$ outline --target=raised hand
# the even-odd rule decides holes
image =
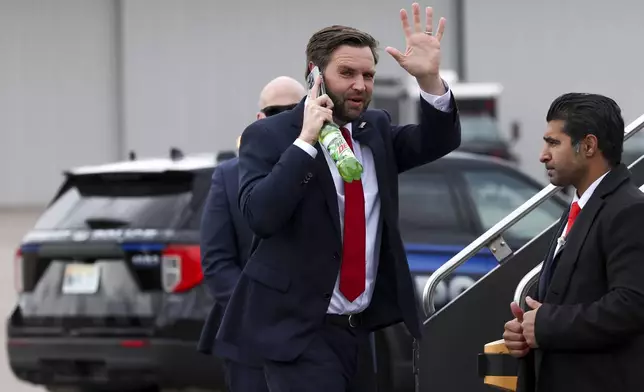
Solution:
[[[425,27],[421,25],[420,7],[418,3],[412,3],[413,19],[413,30],[409,23],[407,11],[403,8],[400,12],[400,17],[406,40],[405,54],[392,47],[387,47],[386,51],[411,75],[416,77],[422,89],[429,93],[437,93],[441,94],[445,92],[439,74],[441,59],[441,49],[440,42],[444,33],[446,18],[440,18],[436,34],[433,34],[433,8],[427,7],[425,11]]]

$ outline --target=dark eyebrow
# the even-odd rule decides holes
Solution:
[[[349,66],[344,65],[340,65],[338,68],[342,71],[358,72],[357,70]],[[365,71],[364,74],[371,76],[375,76],[375,70],[371,70],[369,71]]]
[[[545,137],[544,135],[543,139],[545,142],[555,144],[559,143],[560,142],[556,139],[552,137]]]

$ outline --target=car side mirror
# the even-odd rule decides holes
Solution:
[[[514,121],[511,125],[511,143],[516,143],[520,138],[520,126],[518,121]]]

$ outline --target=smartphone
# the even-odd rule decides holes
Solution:
[[[310,72],[307,79],[308,90],[310,91],[313,87],[316,79],[321,73],[318,66],[314,66],[312,70]],[[319,90],[318,97],[325,94],[326,94],[325,85],[324,86],[324,81],[322,79]]]

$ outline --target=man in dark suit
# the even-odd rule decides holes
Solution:
[[[211,354],[218,328],[231,295],[247,259],[253,235],[246,222],[243,218],[237,204],[237,198],[239,186],[238,158],[234,158],[221,163],[216,167],[212,177],[212,184],[204,208],[201,226],[201,257],[204,274],[204,283],[215,301],[211,311],[204,325],[198,347],[199,352]],[[263,89],[260,95],[260,109],[256,118],[261,119],[291,108],[307,93],[304,87],[294,79],[283,76],[272,80]],[[245,392],[268,391],[260,359],[252,358],[245,361],[225,360],[226,379],[229,391]]]
[[[644,221],[644,195],[630,179],[630,173],[621,161],[624,125],[620,109],[612,99],[600,95],[571,93],[563,95],[552,103],[546,118],[548,124],[544,137],[545,145],[541,155],[552,184],[559,186],[573,186],[576,191],[570,208],[563,216],[544,262],[534,299],[527,296],[526,301],[531,310],[524,313],[514,302],[511,309],[516,318],[505,324],[504,342],[513,356],[523,358],[519,380],[520,391],[552,392],[567,391],[642,391],[641,377],[644,360],[644,236],[640,227]]]
[[[401,322],[405,323],[411,335],[420,338],[420,321],[415,292],[398,226],[398,174],[440,158],[460,145],[460,124],[455,103],[448,88],[439,75],[440,45],[445,21],[441,18],[435,36],[432,32],[432,9],[426,9],[427,26],[421,26],[419,5],[413,4],[414,24],[410,27],[405,10],[400,11],[408,47],[405,55],[391,47],[386,49],[404,69],[416,78],[422,91],[420,125],[394,126],[385,110],[367,110],[371,96],[377,58],[377,42],[368,34],[346,26],[331,26],[314,33],[307,46],[307,74],[315,64],[321,69],[327,94],[317,97],[322,78],[317,79],[309,94],[295,109],[254,123],[243,132],[240,149],[240,209],[255,234],[252,253],[232,296],[217,337],[216,350],[223,356],[236,359],[259,354],[264,360],[264,370],[270,391],[344,391],[355,373],[358,350],[370,332]],[[328,152],[316,140],[325,121],[333,121],[341,127],[346,141],[364,167],[361,180],[344,183]]]

